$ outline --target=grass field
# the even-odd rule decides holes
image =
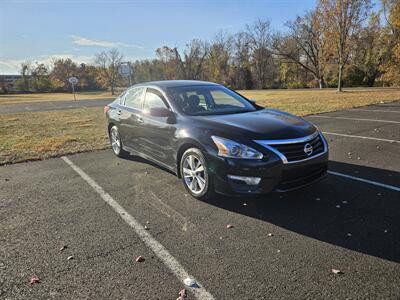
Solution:
[[[302,116],[312,114],[332,111],[351,108],[375,103],[400,100],[400,88],[355,88],[353,89],[345,89],[343,93],[338,93],[333,89],[328,89],[320,90],[316,89],[304,90],[270,90],[266,91],[260,90],[255,90],[237,91],[248,98],[256,100],[257,104],[267,107],[271,107],[279,109]]]
[[[0,115],[0,164],[13,163],[28,160],[34,160],[80,152],[108,148],[105,119],[102,107],[98,108],[87,108],[42,112],[30,112]],[[302,116],[316,113],[332,111],[366,105],[376,103],[400,100],[400,89],[352,89],[339,94],[332,90],[283,90],[261,91],[239,91],[247,97],[256,100],[258,104],[272,108],[276,108]]]
[[[108,148],[105,118],[103,114],[103,108],[97,107],[95,108],[86,108],[45,112],[32,112],[13,114],[0,115],[0,164],[19,162],[27,160],[37,160],[66,154]]]
[[[29,103],[51,101],[63,101],[74,100],[73,93],[35,93],[33,94],[20,94],[0,95],[0,105],[6,104]],[[76,100],[82,100],[109,99],[111,100],[116,98],[116,96],[111,96],[109,92],[82,92],[80,93],[76,93]]]

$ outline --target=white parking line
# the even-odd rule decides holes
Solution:
[[[396,140],[385,139],[369,137],[353,135],[342,134],[338,133],[326,132],[324,130],[323,134],[330,135],[346,137],[353,138],[365,139],[372,140],[388,142],[393,143],[400,143],[400,141]]]
[[[198,288],[189,288],[198,299],[214,299],[214,297],[205,289],[203,285],[187,272],[182,265],[178,262],[176,258],[172,256],[164,246],[152,237],[138,221],[132,216],[99,185],[88,175],[71,161],[67,157],[63,156],[62,159],[77,173],[99,194],[101,198],[115,210],[119,215],[136,233],[140,238],[155,254],[171,271],[183,284],[184,279],[189,277],[195,279],[200,287]]]
[[[373,119],[352,118],[344,117],[323,116],[316,115],[308,116],[308,117],[313,118],[322,118],[337,119],[346,120],[363,121],[380,122],[387,123],[391,123],[400,124],[400,121],[381,120]]]
[[[374,181],[361,178],[337,172],[332,171],[328,171],[328,173],[334,175],[350,179],[366,183],[392,190],[400,192],[400,187],[389,185]]]
[[[372,112],[377,112],[392,113],[400,113],[400,111],[384,110],[377,110],[361,109],[351,109],[351,111],[357,111]]]

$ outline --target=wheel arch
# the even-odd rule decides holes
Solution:
[[[107,126],[107,131],[109,135],[110,133],[111,128],[115,125],[113,122],[109,122]]]
[[[191,148],[196,148],[200,149],[203,153],[207,153],[207,150],[201,144],[194,140],[190,139],[186,139],[180,144],[178,148],[176,157],[177,167],[176,173],[179,179],[180,177],[181,179],[181,174],[180,167],[182,155],[186,152],[185,151]]]

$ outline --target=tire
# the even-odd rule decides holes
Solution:
[[[208,167],[207,161],[203,153],[199,149],[195,148],[190,148],[184,152],[181,158],[180,167],[180,172],[182,179],[184,185],[189,194],[198,199],[202,200],[206,200],[215,195],[215,192],[213,184],[212,175],[208,171],[207,165]]]
[[[122,146],[122,142],[118,129],[116,125],[114,125],[110,128],[109,133],[110,143],[114,154],[119,157],[127,157],[129,156],[129,152],[125,151]]]

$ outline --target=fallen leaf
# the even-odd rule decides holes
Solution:
[[[266,234],[269,236],[267,237],[272,237],[274,235],[271,233]]]
[[[142,262],[146,260],[141,256],[137,256],[135,260],[137,262]]]
[[[347,233],[347,236],[350,237],[353,235],[351,233]]]
[[[179,293],[179,298],[178,296],[177,300],[186,300],[187,298],[187,293],[185,289],[182,289]]]
[[[343,274],[343,272],[337,269],[333,269],[331,270],[333,274]]]
[[[66,247],[68,246],[64,245],[58,250],[61,252],[65,250],[66,249],[68,248]]]
[[[247,206],[247,203],[243,203],[243,206]]]
[[[40,283],[40,279],[37,277],[33,277],[31,278],[29,283],[32,285],[33,284]]]
[[[235,227],[231,224],[227,224],[226,227],[226,228],[231,229],[229,228],[233,228]]]
[[[149,230],[149,228],[146,224],[144,227],[145,230]]]
[[[335,205],[337,206],[335,207],[339,209],[341,206],[339,205]]]
[[[67,259],[67,260],[71,260],[75,258],[71,255],[72,256],[68,256]]]
[[[342,201],[343,204],[348,204],[348,201]]]

